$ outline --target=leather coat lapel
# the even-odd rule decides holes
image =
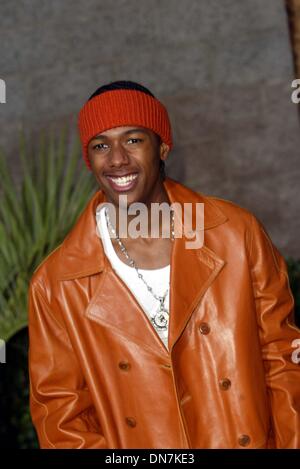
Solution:
[[[146,348],[154,349],[163,354],[168,353],[140,305],[132,293],[107,262],[107,266],[101,275],[100,282],[96,292],[86,310],[85,315],[90,319],[114,329],[114,332]]]
[[[225,264],[224,260],[218,257],[215,253],[208,249],[205,245],[198,249],[185,249],[185,238],[178,238],[175,243],[172,254],[171,267],[171,277],[170,282],[171,286],[170,299],[169,347],[170,350],[180,336],[197,304],[215,279]]]
[[[197,227],[195,218],[196,214],[195,203],[204,203],[204,225],[198,233],[199,239],[203,238],[204,242],[202,246],[196,249],[192,249],[188,248],[188,242],[192,240],[184,235],[180,238],[176,238],[173,246],[171,258],[170,285],[170,307],[169,340],[168,339],[169,350],[171,350],[181,334],[191,316],[193,311],[209,287],[215,279],[225,264],[225,260],[222,259],[205,245],[205,233],[216,226],[227,221],[227,217],[210,200],[182,185],[175,183],[171,180],[167,182],[166,189],[171,203],[178,202],[182,205],[185,203],[189,203],[193,205],[192,216],[192,229],[196,232],[195,228]],[[204,233],[200,232],[204,227]]]

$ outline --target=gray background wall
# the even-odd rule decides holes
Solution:
[[[7,82],[7,104],[0,104],[0,145],[4,147],[10,164],[18,174],[16,153],[18,131],[23,128],[27,132],[68,121],[75,130],[77,112],[91,93],[100,85],[114,80],[127,79],[138,81],[148,87],[168,108],[173,126],[175,145],[167,165],[169,175],[191,187],[202,192],[231,200],[253,211],[265,225],[275,243],[285,255],[300,256],[299,137],[299,125],[296,105],[290,100],[293,69],[287,19],[283,0],[153,0],[84,0],[0,0],[0,77]]]

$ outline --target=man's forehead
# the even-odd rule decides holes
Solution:
[[[124,135],[135,132],[140,132],[148,134],[152,131],[151,130],[143,127],[137,126],[118,126],[120,127],[115,127],[107,130],[95,135],[93,138],[109,137],[121,135]]]

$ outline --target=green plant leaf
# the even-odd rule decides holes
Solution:
[[[7,165],[4,153],[0,151],[0,177],[3,182],[2,186],[0,211],[0,337],[6,341],[27,324],[28,289],[30,280],[34,271],[42,261],[61,243],[72,227],[96,188],[96,184],[87,170],[82,168],[80,145],[77,138],[70,143],[69,129],[65,126],[59,135],[42,131],[37,140],[37,145],[33,149],[22,133],[20,137],[19,154],[19,162],[22,169],[22,176],[17,185],[14,181],[12,170]]]

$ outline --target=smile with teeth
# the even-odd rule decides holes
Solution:
[[[137,174],[126,175],[128,176],[119,177],[107,176],[107,178],[112,180],[116,185],[121,186],[125,186],[127,185],[135,179],[137,178]]]

